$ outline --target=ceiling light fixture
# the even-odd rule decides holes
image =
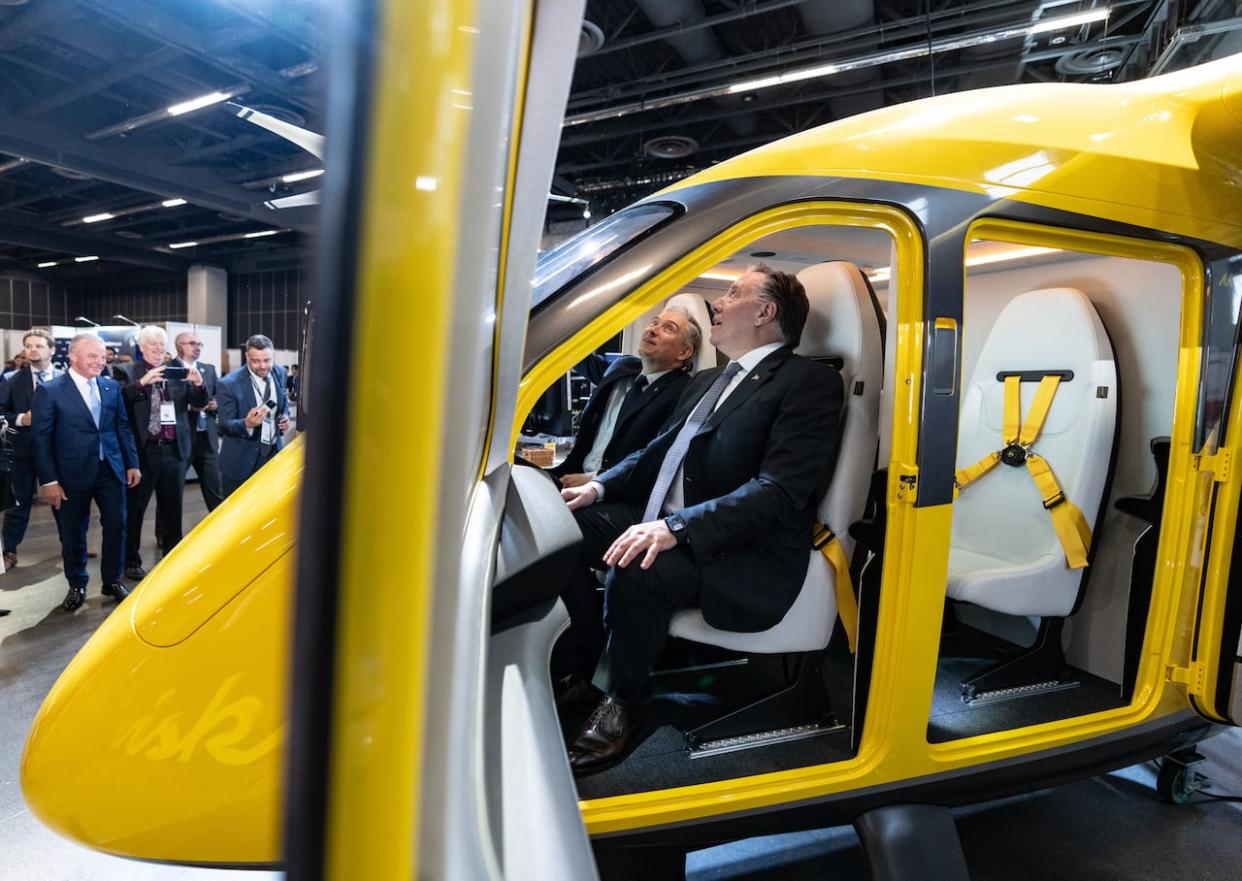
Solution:
[[[111,213],[105,212],[83,217],[81,222],[88,224],[114,219],[115,215]]]
[[[95,140],[125,134],[147,125],[181,116],[244,94],[250,91],[250,86],[240,83],[233,87],[174,104],[164,109],[152,111],[87,133],[84,137],[88,140]]]
[[[664,108],[741,93],[748,93],[776,86],[889,64],[954,51],[1076,27],[1107,20],[1111,12],[1108,6],[1086,12],[1053,17],[1032,24],[1002,27],[896,49],[862,55],[836,62],[743,80],[732,83],[707,86],[678,94],[646,99],[566,116],[562,127],[567,127],[622,117],[639,112]]]
[[[192,241],[173,243],[166,246],[170,249],[179,249],[209,245],[226,242],[267,237],[290,232],[289,228],[259,230],[243,233],[237,233],[215,236]]]
[[[313,169],[304,171],[287,174],[282,176],[280,180],[285,183],[294,183],[300,181],[317,177],[325,173],[323,169]]]
[[[268,230],[264,230],[247,233],[244,234],[244,238],[250,239],[269,236],[278,234],[281,230],[270,229]]]
[[[161,207],[169,208],[178,207],[187,204],[187,200],[180,198],[172,198],[161,202]]]
[[[199,246],[197,241],[189,241],[187,242],[172,243],[168,247],[172,249],[179,249]]]
[[[54,267],[58,265],[58,261],[48,261],[37,264],[37,268],[47,268]]]
[[[169,106],[166,111],[169,116],[177,116],[225,101],[232,97],[231,93],[220,91],[216,91],[190,100]]]
[[[92,255],[90,256],[83,256],[75,257],[74,260],[76,262],[81,263],[93,261],[100,259],[97,255]]]

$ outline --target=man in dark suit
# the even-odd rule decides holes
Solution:
[[[93,334],[77,334],[69,348],[70,370],[37,389],[33,403],[34,456],[42,497],[57,510],[64,569],[69,588],[63,606],[69,612],[83,604],[88,580],[86,543],[92,498],[98,507],[103,533],[101,556],[102,593],[120,602],[129,592],[120,582],[125,539],[125,487],[136,487],[141,479],[138,456],[117,383],[101,375],[105,366],[105,343]]]
[[[263,335],[253,335],[246,341],[243,354],[246,364],[223,378],[217,386],[219,430],[222,437],[220,459],[223,493],[226,498],[277,453],[283,446],[282,435],[289,425],[284,372],[275,362],[272,340]]]
[[[18,566],[17,549],[26,533],[35,492],[36,478],[31,432],[33,402],[37,388],[63,373],[50,363],[55,343],[49,332],[33,328],[23,338],[23,348],[27,365],[0,384],[0,413],[15,432],[11,437],[12,451],[11,480],[16,506],[5,512],[3,526],[3,558],[5,571]]]
[[[673,612],[698,606],[709,625],[725,630],[754,633],[776,625],[795,601],[806,572],[817,505],[826,490],[838,442],[843,389],[839,372],[793,354],[810,309],[804,289],[794,276],[760,265],[741,276],[713,306],[711,342],[731,359],[727,367],[702,372],[689,384],[665,430],[650,444],[584,486],[561,491],[584,533],[582,564],[612,568],[606,582],[605,621],[608,639],[593,682],[604,696],[570,747],[570,762],[576,773],[590,773],[618,762],[640,728],[639,707],[646,694],[648,675],[664,644]],[[569,590],[583,588],[586,579],[578,578]]]
[[[208,400],[201,373],[195,368],[187,368],[180,377],[180,365],[166,364],[167,344],[166,332],[161,327],[147,326],[139,330],[138,339],[141,357],[127,368],[129,380],[122,389],[131,426],[140,454],[142,481],[128,492],[125,576],[138,581],[145,577],[140,548],[143,519],[152,494],[156,495],[162,545],[165,552],[170,551],[182,538],[182,504],[185,476],[192,450],[193,436],[189,416],[189,406],[203,408]]]
[[[583,411],[574,447],[564,461],[551,471],[565,487],[579,486],[647,444],[672,412],[677,399],[690,378],[686,370],[700,347],[702,330],[685,309],[675,306],[664,310],[652,319],[640,338],[637,357],[624,355],[608,367]]]
[[[218,406],[216,398],[218,377],[215,366],[199,360],[203,346],[201,339],[194,332],[183,332],[176,336],[175,343],[180,363],[188,368],[196,368],[202,377],[208,402],[201,408],[192,407],[190,416],[193,430],[192,453],[187,465],[192,464],[198,477],[203,498],[209,512],[219,505],[223,498],[218,456],[219,442],[216,418]]]

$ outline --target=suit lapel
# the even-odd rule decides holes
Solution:
[[[743,378],[741,382],[715,410],[695,436],[712,431],[734,411],[743,405],[771,376],[774,371],[780,367],[791,353],[790,349],[783,347],[767,356]]]
[[[617,426],[619,428],[643,409],[655,401],[657,397],[678,374],[678,370],[674,369],[662,376],[647,389],[630,401],[627,407],[624,402],[621,410],[618,415]]]
[[[65,373],[62,378],[57,378],[47,385],[50,386],[58,382],[62,385],[64,391],[81,409],[90,425],[94,427],[94,419],[89,407],[79,391],[72,377]]]

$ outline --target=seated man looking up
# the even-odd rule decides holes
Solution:
[[[624,355],[608,367],[583,411],[573,449],[563,462],[551,471],[565,487],[581,486],[600,471],[608,469],[649,442],[672,412],[679,396],[690,379],[688,369],[698,351],[702,336],[701,329],[689,312],[680,306],[670,306],[656,315],[644,330],[638,345],[638,357]]]
[[[583,532],[582,565],[610,569],[605,588],[605,647],[593,680],[603,697],[569,748],[574,773],[589,773],[617,763],[640,729],[639,706],[646,696],[648,676],[664,644],[672,614],[682,608],[700,607],[708,625],[724,630],[753,633],[775,626],[791,607],[805,578],[817,505],[826,490],[838,443],[843,384],[838,371],[794,354],[810,308],[805,290],[795,276],[758,264],[741,277],[712,306],[711,342],[731,359],[725,368],[702,371],[689,383],[664,431],[650,443],[584,486],[561,491]],[[566,599],[590,588],[581,572],[566,589]],[[567,602],[572,617],[582,602]]]

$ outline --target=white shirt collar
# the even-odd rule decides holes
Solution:
[[[784,342],[776,342],[757,347],[733,360],[741,366],[741,374],[747,374],[751,371],[769,355],[778,349],[786,345]]]
[[[251,381],[261,387],[264,387],[267,380],[271,379],[273,383],[275,382],[271,370],[266,378],[260,378],[247,366],[247,372],[250,377]]]
[[[671,372],[671,369],[664,370],[650,373],[642,372],[641,375],[645,377],[647,381],[647,385],[649,386],[653,384],[663,376]]]
[[[69,373],[75,384],[81,391],[85,391],[89,386],[90,378],[82,375],[72,368],[70,368]]]

